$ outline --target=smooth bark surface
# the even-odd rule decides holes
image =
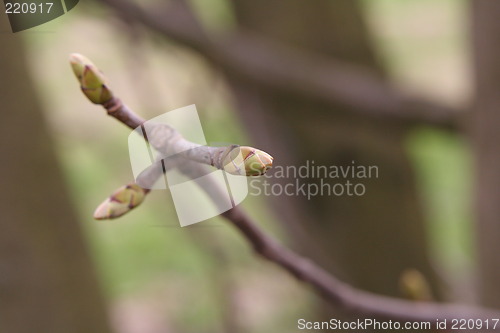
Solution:
[[[476,159],[476,194],[477,252],[479,267],[479,278],[478,283],[481,301],[485,305],[500,308],[500,262],[497,257],[500,252],[500,243],[499,239],[500,231],[500,150],[499,146],[500,138],[500,47],[499,39],[500,33],[500,1],[477,0],[471,2],[473,19],[473,25],[472,32],[476,73],[476,92],[474,133],[474,151]]]

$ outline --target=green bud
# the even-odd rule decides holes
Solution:
[[[111,92],[106,86],[102,86],[102,90],[101,88],[95,89],[88,89],[82,88],[82,91],[87,97],[90,101],[96,104],[103,104],[107,102],[113,98],[113,96]]]
[[[82,55],[75,53],[70,55],[70,63],[74,73],[80,83],[82,91],[90,101],[96,104],[103,104],[113,98],[113,94],[106,85],[106,78],[102,73],[89,59]]]
[[[69,59],[74,73],[78,80],[80,81],[83,75],[84,68],[86,63],[91,63],[91,61],[82,55],[75,53],[71,54]]]
[[[229,152],[223,159],[223,167],[225,171],[233,175],[256,176],[263,175],[266,171],[272,167],[273,160],[272,156],[260,150],[250,147],[242,146],[240,147],[236,147]]]
[[[146,192],[145,190],[136,184],[129,184],[118,189],[113,194],[97,207],[94,213],[94,218],[98,220],[107,219],[111,219],[119,217],[125,214],[142,203],[144,199]]]
[[[431,290],[429,284],[427,280],[421,272],[415,269],[408,269],[403,272],[400,278],[400,288],[403,294],[409,299],[416,301],[428,301],[432,300],[432,295]]]

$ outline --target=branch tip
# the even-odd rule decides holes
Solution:
[[[109,197],[97,207],[94,213],[94,217],[96,220],[113,219],[121,216],[127,213],[134,208],[138,206],[143,202],[144,198],[148,191],[134,183],[123,186],[118,189]]]
[[[252,147],[244,146],[236,146],[227,153],[222,162],[224,171],[234,175],[253,176],[258,176],[263,175],[272,167],[273,157],[264,151]]]
[[[95,104],[104,104],[113,98],[113,94],[106,84],[106,79],[102,72],[86,57],[77,53],[72,53],[69,58],[70,64],[74,73],[80,84],[82,91],[91,102]]]

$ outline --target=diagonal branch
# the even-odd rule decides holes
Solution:
[[[323,297],[347,312],[361,316],[391,319],[401,321],[428,321],[434,325],[437,319],[487,319],[500,318],[499,311],[468,306],[432,303],[417,303],[378,295],[353,288],[339,280],[314,263],[286,248],[262,231],[254,220],[238,206],[222,214],[232,225],[236,227],[253,247],[255,251],[265,258],[283,268],[297,278],[311,285]],[[117,112],[110,112],[109,114],[133,129],[145,122],[128,108],[124,108]],[[137,123],[130,122],[129,119],[135,119]],[[212,192],[217,190],[211,187]]]
[[[399,121],[409,125],[425,124],[452,130],[460,130],[464,123],[465,111],[455,109],[403,93],[390,85],[386,80],[367,70],[309,52],[305,52],[269,41],[264,38],[255,36],[248,32],[238,31],[223,37],[212,38],[204,33],[183,1],[175,1],[173,6],[166,11],[148,12],[128,0],[99,0],[114,9],[129,20],[139,22],[150,29],[170,38],[187,47],[202,54],[211,62],[227,73],[239,76],[262,87],[315,99],[334,106],[341,104],[346,105],[360,114],[375,118]]]
[[[450,321],[454,319],[493,319],[500,318],[500,313],[494,310],[460,305],[416,302],[412,302],[374,294],[356,289],[344,283],[311,261],[283,246],[260,229],[255,221],[238,206],[220,215],[239,230],[242,235],[253,247],[258,254],[277,265],[298,279],[307,283],[312,287],[324,298],[341,309],[350,314],[367,318],[379,318],[400,321],[410,321],[427,322],[434,327],[437,319]],[[119,101],[109,89],[96,68],[91,65],[78,62],[83,58],[72,55],[72,62],[73,68],[82,85],[83,92],[96,104],[100,104],[107,110],[108,114],[132,129],[139,127],[144,123],[143,119]],[[131,184],[120,189],[113,194],[111,198],[98,208],[98,218],[105,218],[116,217],[139,205],[149,191],[141,189],[137,184]],[[193,162],[189,164],[182,164],[181,170],[195,178],[200,172],[201,163]],[[203,186],[202,190],[206,191],[209,197],[213,199],[221,195],[217,186]],[[151,177],[157,177],[162,175],[151,168]],[[213,203],[218,204],[216,198]],[[177,165],[173,162],[172,167]]]

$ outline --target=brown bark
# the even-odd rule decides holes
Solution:
[[[479,271],[479,292],[482,303],[489,306],[500,307],[500,263],[498,259],[498,254],[500,250],[500,243],[499,239],[500,231],[500,149],[498,145],[500,138],[500,46],[498,40],[500,33],[500,1],[477,0],[471,2],[473,19],[472,33],[476,74],[476,92],[474,133],[474,149],[476,160],[476,193],[477,244]]]
[[[0,332],[16,333],[48,332],[53,333],[105,333],[109,332],[105,310],[92,265],[83,240],[80,228],[64,185],[50,136],[45,125],[41,108],[28,73],[20,35],[10,33],[6,15],[0,15],[0,44],[2,48],[0,55],[0,100],[2,107],[2,119],[0,123],[0,146],[2,185],[0,202]]]

